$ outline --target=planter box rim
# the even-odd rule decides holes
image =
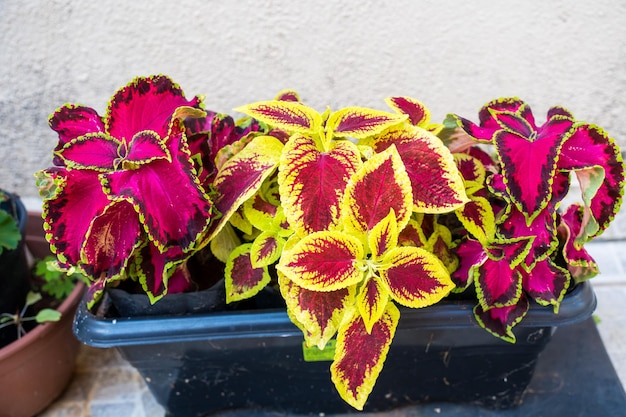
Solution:
[[[239,338],[291,337],[301,335],[301,331],[291,322],[285,310],[277,309],[220,312],[181,316],[156,316],[105,318],[97,317],[87,310],[84,299],[80,304],[74,322],[74,333],[81,342],[94,347],[106,347],[144,345],[202,340],[214,340]],[[540,306],[532,303],[528,314],[517,327],[556,327],[580,322],[591,316],[596,306],[596,299],[590,283],[585,282],[576,286],[562,301],[558,314],[554,314],[552,306]],[[439,304],[422,309],[413,309],[401,307],[401,319],[398,327],[404,329],[459,328],[478,327],[471,312],[476,300],[447,300]]]

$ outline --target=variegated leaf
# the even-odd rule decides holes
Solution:
[[[419,126],[425,129],[427,129],[430,123],[430,112],[426,106],[419,101],[409,97],[400,96],[396,97],[391,97],[384,100],[391,108],[400,113],[408,116],[408,120],[412,125]]]
[[[327,134],[330,136],[342,137],[363,138],[377,134],[389,127],[400,123],[406,120],[406,116],[360,107],[349,107],[334,112],[330,115],[326,124]]]
[[[236,248],[231,254],[225,266],[225,277],[226,299],[227,303],[243,300],[254,296],[270,282],[271,278],[266,267],[256,268],[252,265],[251,258],[251,252],[252,244],[243,244]]]
[[[351,319],[346,321],[339,330],[336,348],[335,358],[331,366],[331,378],[341,397],[349,404],[358,410],[362,410],[382,369],[399,320],[400,312],[392,302],[388,303],[382,316],[372,327],[371,331],[368,332],[360,315],[354,312]]]
[[[419,308],[434,304],[439,301],[453,289],[454,285],[446,268],[438,258],[424,249],[412,247],[398,247],[387,252],[383,259],[383,264],[390,266],[380,271],[381,280],[387,288],[392,298],[400,304],[408,307]]]
[[[136,205],[145,231],[162,252],[168,247],[178,246],[183,251],[188,251],[206,230],[211,219],[212,203],[200,185],[188,153],[183,132],[169,137],[168,149],[172,156],[171,162],[165,159],[156,159],[146,164],[141,165],[141,169],[125,170],[102,174],[106,189],[112,195],[129,199]]]
[[[453,291],[458,292],[465,290],[474,282],[475,269],[483,264],[488,258],[482,244],[476,240],[466,239],[456,248],[455,252],[460,260],[458,268],[451,274],[451,278],[457,288]]]
[[[386,306],[389,301],[390,296],[386,287],[380,283],[376,277],[372,276],[363,283],[358,292],[356,300],[356,304],[367,331],[371,332],[374,324],[381,318],[385,311]]]
[[[392,208],[386,217],[376,224],[368,235],[368,242],[372,259],[377,259],[391,249],[397,246],[399,237],[395,213]]]
[[[560,267],[554,263],[548,258],[536,263],[533,269],[528,272],[522,272],[522,286],[527,295],[531,297],[537,303],[543,305],[553,305],[555,314],[558,313],[559,306],[570,284],[570,275],[568,271]]]
[[[511,207],[506,214],[502,216],[498,223],[499,236],[505,239],[509,239],[521,236],[534,236],[532,244],[523,264],[525,270],[531,270],[536,262],[544,260],[553,253],[559,243],[556,237],[556,211],[547,209],[541,211],[528,225],[523,213],[519,212],[515,207]]]
[[[512,305],[517,303],[522,291],[522,283],[521,268],[511,267],[506,257],[500,260],[486,259],[484,263],[478,267],[474,269],[474,279],[476,290],[478,300],[483,310],[488,310],[495,307],[503,307]]]
[[[394,145],[401,156],[402,161],[410,180],[414,211],[428,213],[442,213],[451,211],[463,205],[467,200],[464,183],[455,163],[453,156],[438,138],[426,130],[406,124],[389,129],[373,140],[373,145],[376,152],[381,152]]]
[[[552,185],[556,173],[558,156],[565,135],[572,125],[572,121],[567,119],[553,118],[534,137],[523,137],[504,130],[498,132],[494,138],[494,143],[500,159],[505,184],[509,195],[520,211],[524,213],[529,224],[548,203],[552,196]]]
[[[474,197],[462,207],[455,211],[457,217],[469,233],[479,241],[485,245],[493,239],[495,235],[495,217],[490,202],[484,197]]]
[[[143,131],[134,136],[128,147],[127,155],[123,155],[122,164],[122,169],[136,169],[138,166],[146,164],[157,159],[163,159],[171,161],[170,153],[167,148],[164,142],[155,132]]]
[[[202,241],[207,242],[216,235],[237,209],[257,192],[262,185],[264,180],[270,176],[279,163],[283,145],[278,139],[270,136],[260,136],[255,138],[242,150],[226,162],[218,173],[214,181],[215,194],[214,201],[215,207],[222,216],[216,221],[212,222],[208,236]]]
[[[58,259],[61,266],[65,268],[80,264],[81,258],[82,244],[94,218],[101,214],[110,202],[103,190],[97,172],[88,170],[67,170],[60,168],[46,171],[58,185],[56,189],[54,198],[45,199],[43,206],[44,228],[46,232],[46,239],[50,244],[51,249]],[[78,195],[82,198],[74,198]],[[94,279],[100,278],[97,275]],[[85,204],[86,200],[90,204]]]
[[[284,240],[276,236],[275,232],[263,232],[258,236],[256,237],[252,244],[250,252],[251,263],[254,268],[259,268],[268,266],[277,261],[281,255],[282,248],[284,244]]]
[[[322,122],[321,115],[313,109],[299,102],[289,101],[272,100],[253,103],[234,109],[253,117],[276,128],[283,129],[291,133],[302,133],[315,134],[321,128]]]
[[[89,134],[104,132],[105,128],[103,120],[94,109],[88,107],[72,104],[66,104],[55,111],[48,120],[50,128],[59,134],[59,141],[55,151],[59,150],[68,142],[73,139]]]
[[[348,308],[354,304],[356,286],[351,286],[335,291],[324,292],[308,290],[297,285],[283,274],[279,272],[278,275],[280,290],[292,318],[303,330],[308,345],[314,345],[322,349],[335,334]]]
[[[123,152],[125,152],[126,147],[118,140],[104,133],[94,133],[82,136],[69,141],[60,150],[55,153],[58,158],[60,158],[67,167],[73,169],[89,169],[101,172],[107,172],[112,171],[117,168],[121,161]]]
[[[588,252],[575,240],[580,233],[582,226],[585,208],[577,204],[569,207],[561,217],[561,223],[559,226],[559,232],[562,237],[562,241],[565,242],[562,253],[567,265],[569,272],[577,284],[595,276],[599,273],[598,265]]]
[[[155,132],[157,136],[163,138],[167,136],[172,116],[177,108],[183,106],[196,107],[201,103],[197,97],[187,101],[181,88],[165,75],[156,75],[148,77],[138,77],[126,86],[116,92],[109,103],[105,118],[106,131],[112,136],[127,143],[139,132],[147,130]]]
[[[341,200],[348,181],[361,164],[358,150],[355,145],[347,141],[334,142],[331,149],[327,152],[320,151],[312,138],[299,135],[294,135],[287,144],[281,158],[278,180],[280,193],[285,216],[296,233],[303,235],[318,231],[337,229],[339,225]]]
[[[412,200],[411,184],[401,159],[394,145],[382,152],[375,155],[362,166],[353,176],[346,187],[344,199],[342,205],[342,222],[345,228],[358,236],[364,235],[388,215],[393,210],[396,218],[398,230],[402,230],[408,222],[411,214]]]
[[[360,240],[343,232],[331,231],[322,231],[305,236],[289,250],[288,256],[282,256],[277,269],[298,285],[306,289],[317,291],[335,291],[362,282],[365,273],[358,268],[358,261],[363,259],[364,253],[363,246]]]
[[[517,303],[510,306],[502,307],[495,307],[485,311],[480,304],[474,307],[474,315],[478,323],[486,330],[493,335],[511,343],[515,343],[516,338],[512,330],[514,326],[520,322],[524,318],[527,313],[529,308],[529,301],[523,293]]]
[[[94,218],[85,236],[81,253],[81,260],[84,272],[90,276],[96,277],[105,276],[109,279],[114,279],[122,274],[131,255],[138,246],[142,240],[142,228],[139,220],[139,216],[132,204],[125,200],[121,199],[108,204],[101,214]]]
[[[169,281],[174,274],[180,273],[176,268],[189,256],[182,253],[179,248],[174,247],[162,252],[153,243],[148,241],[137,250],[133,260],[133,272],[152,303],[154,303],[163,297],[169,291]]]
[[[607,133],[596,125],[582,124],[576,124],[573,133],[565,139],[558,164],[558,169],[576,170],[579,177],[590,181],[583,181],[582,188],[584,199],[589,205],[592,216],[587,223],[583,224],[579,240],[585,241],[602,233],[613,219],[621,205],[625,179],[624,166],[620,152],[615,142]],[[599,166],[603,172],[603,176],[593,175],[597,170]],[[591,229],[588,225],[589,222],[593,223]]]

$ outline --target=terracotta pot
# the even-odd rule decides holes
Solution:
[[[77,306],[86,287],[80,283],[58,309],[63,314],[60,321],[39,325],[18,340],[0,349],[0,417],[31,417],[44,409],[61,394],[71,379],[80,344],[72,333],[72,324]],[[27,231],[26,244],[37,259],[50,253],[46,244],[42,244],[43,230],[40,213],[29,213],[29,227]]]

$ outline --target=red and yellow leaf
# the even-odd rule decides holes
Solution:
[[[258,268],[253,267],[250,253],[252,244],[242,244],[232,252],[225,266],[225,279],[226,299],[227,303],[246,299],[255,295],[269,283],[271,278],[266,267]]]
[[[409,123],[415,126],[418,126],[431,132],[437,134],[444,126],[440,124],[431,124],[430,121],[431,117],[429,109],[421,102],[415,99],[408,97],[398,96],[400,97],[393,97],[385,99],[385,101],[388,105],[399,113],[407,115]]]
[[[346,188],[342,205],[343,217],[342,222],[346,229],[357,236],[363,236],[371,230],[393,210],[396,218],[398,230],[402,230],[408,222],[411,214],[412,204],[411,184],[401,159],[394,145],[384,151],[373,156],[370,160],[366,161],[350,180]]]
[[[338,229],[339,224],[341,199],[349,179],[361,164],[359,152],[355,145],[348,141],[341,141],[333,142],[331,149],[327,152],[320,151],[312,138],[299,135],[295,135],[288,142],[281,158],[278,178],[280,194],[282,198],[282,205],[287,219],[297,234],[304,235],[318,231]]]
[[[307,290],[299,286],[279,272],[278,275],[280,291],[286,302],[290,318],[302,329],[308,346],[316,346],[322,350],[330,339],[335,335],[340,324],[343,320],[347,309],[354,304],[356,288],[354,285],[335,291],[324,292]]]
[[[252,244],[250,251],[250,255],[252,266],[255,268],[259,268],[269,266],[278,260],[281,255],[281,253],[284,243],[284,239],[277,237],[274,232],[263,232],[258,236],[256,237]]]
[[[339,137],[350,137],[359,139],[377,134],[389,127],[403,122],[407,117],[405,116],[362,107],[349,107],[334,112],[330,115],[326,124],[327,134],[330,137],[334,136]]]
[[[397,247],[399,238],[395,213],[392,208],[386,217],[376,224],[368,235],[368,240],[369,248],[372,254],[372,259],[377,259],[391,249]]]
[[[400,156],[410,179],[412,194],[413,211],[431,213],[442,213],[451,211],[463,205],[467,200],[463,179],[458,170],[452,155],[440,139],[424,129],[406,124],[391,128],[372,140],[372,145],[376,152],[381,152],[394,144]]]
[[[255,138],[242,150],[226,162],[219,171],[214,181],[216,195],[214,199],[215,207],[222,217],[212,223],[209,234],[206,238],[205,242],[214,237],[237,209],[257,192],[266,178],[270,176],[277,166],[280,160],[280,155],[284,146],[278,139],[270,136],[260,136]]]
[[[356,304],[367,331],[371,332],[374,324],[381,318],[385,311],[386,306],[389,301],[389,292],[379,281],[376,277],[372,276],[360,287],[356,300]]]
[[[490,203],[486,198],[473,196],[470,201],[460,208],[455,211],[457,217],[467,231],[479,241],[485,245],[493,239],[495,234],[495,216]]]
[[[444,264],[433,254],[421,248],[409,247],[399,247],[389,251],[385,256],[382,263],[389,266],[381,269],[380,274],[381,280],[387,288],[392,298],[400,304],[408,307],[419,308],[434,304],[443,298],[453,289],[454,285]]]
[[[359,239],[343,232],[331,231],[322,231],[305,236],[288,251],[288,256],[282,256],[277,269],[298,285],[306,289],[317,291],[335,291],[361,282],[365,274],[358,268],[358,264],[364,255],[363,245]]]
[[[388,303],[382,316],[372,327],[371,331],[368,332],[362,318],[357,312],[353,312],[352,317],[343,324],[338,333],[335,358],[331,366],[331,378],[338,392],[343,399],[354,408],[361,410],[366,402],[382,369],[399,320],[400,312],[392,302]]]
[[[478,300],[483,310],[488,310],[495,307],[504,307],[513,305],[517,303],[522,292],[522,268],[511,267],[507,259],[495,260],[487,258],[483,264],[474,269],[474,280]]]
[[[315,134],[321,128],[322,122],[321,115],[313,109],[299,102],[292,101],[272,100],[253,103],[234,109],[253,117],[276,128],[283,129],[291,133],[302,133]]]

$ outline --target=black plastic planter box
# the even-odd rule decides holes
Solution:
[[[168,415],[186,417],[218,414],[222,411],[243,410],[318,415],[356,411],[341,400],[330,379],[329,361],[304,362],[301,332],[291,323],[285,311],[269,310],[224,312],[184,316],[121,318],[99,318],[90,313],[82,302],[75,320],[75,333],[82,342],[95,347],[117,347],[121,353],[142,375],[158,402],[164,406]],[[449,301],[420,310],[402,309],[400,322],[383,370],[363,411],[382,411],[428,401],[448,401],[476,404],[491,408],[510,408],[520,404],[525,389],[531,379],[538,356],[550,339],[556,327],[585,320],[595,309],[596,299],[588,282],[575,288],[563,301],[557,316],[550,308],[533,305],[524,321],[516,327],[517,344],[508,344],[489,334],[475,323],[472,312],[474,301]]]

